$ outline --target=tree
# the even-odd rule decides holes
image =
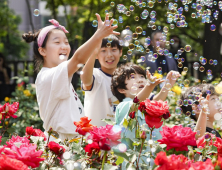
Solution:
[[[21,20],[20,16],[16,15],[15,15],[14,11],[13,11],[8,7],[7,0],[0,0],[0,19],[1,17],[0,24],[0,28],[1,26],[0,33],[0,52],[1,52],[6,56],[11,56],[14,58],[24,58],[26,57],[26,53],[29,47],[26,43],[22,41],[21,36],[21,34],[18,29],[18,26],[21,22]]]

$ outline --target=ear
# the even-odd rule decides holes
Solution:
[[[122,55],[122,49],[119,51],[120,55],[121,57]]]
[[[46,53],[44,48],[40,47],[39,46],[38,50],[40,54],[44,57],[46,56]]]
[[[126,90],[124,89],[118,89],[119,93],[124,94],[126,93]]]
[[[151,42],[151,46],[154,46],[154,43],[151,39],[150,44]]]

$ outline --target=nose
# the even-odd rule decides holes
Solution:
[[[107,57],[112,57],[112,53],[111,50],[107,50]]]

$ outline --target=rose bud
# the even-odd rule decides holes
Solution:
[[[136,97],[138,96],[136,96],[133,101],[134,103],[138,103],[139,101],[140,100]]]
[[[133,112],[130,112],[129,117],[132,119],[136,118],[135,117],[135,111],[131,111]]]
[[[166,112],[168,113],[163,114],[163,118],[166,119],[167,119],[171,116],[170,112]]]
[[[193,150],[191,150],[188,152],[188,156],[190,160],[193,160],[194,158],[194,154]]]
[[[146,139],[147,135],[146,137],[146,132],[144,131],[143,130],[141,134],[140,135],[141,140],[142,139]]]

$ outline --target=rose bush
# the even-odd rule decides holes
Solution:
[[[77,128],[76,127],[76,132],[77,132],[82,135],[86,135],[86,133],[92,131],[93,129],[93,125],[89,123],[91,120],[91,118],[89,121],[88,117],[85,116],[85,117],[80,118],[80,121],[78,122],[74,122],[74,124]]]
[[[35,136],[44,137],[45,142],[47,139],[45,134],[39,129],[35,129],[32,127],[26,127],[26,137],[27,135],[29,139],[31,135],[32,136]]]
[[[173,149],[173,148],[177,151],[188,151],[188,146],[196,146],[196,140],[195,138],[196,132],[193,132],[191,128],[187,127],[184,127],[181,125],[177,126],[173,126],[172,128],[165,126],[161,129],[163,129],[163,131],[160,131],[161,135],[162,135],[162,139],[156,141],[160,142],[160,144],[166,144],[167,146],[166,150]]]

